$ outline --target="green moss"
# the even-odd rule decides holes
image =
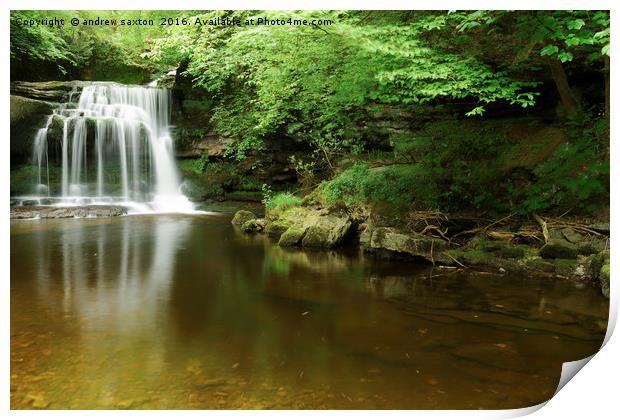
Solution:
[[[284,247],[291,247],[298,246],[301,242],[305,234],[307,229],[302,226],[298,225],[294,225],[289,227],[286,231],[282,233],[279,240],[278,245]]]
[[[600,274],[608,278],[610,277],[610,264],[608,263],[602,266],[600,270]]]
[[[231,222],[234,225],[242,225],[245,223],[254,219],[256,219],[256,215],[252,212],[247,210],[239,210],[234,216]]]
[[[241,225],[241,230],[247,233],[254,233],[263,231],[264,227],[264,220],[262,219],[250,219],[252,220],[248,220]]]
[[[279,239],[283,233],[293,225],[293,221],[286,219],[276,219],[267,225],[266,230],[267,235],[270,237]]]

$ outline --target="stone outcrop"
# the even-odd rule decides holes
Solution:
[[[411,232],[404,232],[396,228],[390,227],[380,227],[376,228],[368,227],[360,237],[360,242],[362,249],[366,252],[377,254],[386,257],[405,258],[410,257],[414,259],[420,259],[432,262],[446,263],[451,260],[443,253],[447,248],[447,242],[438,238],[434,238]]]
[[[32,99],[58,103],[65,102],[68,100],[70,94],[73,90],[83,86],[84,82],[78,81],[58,81],[36,82],[29,82],[17,81],[11,83],[10,88],[11,94],[29,98]]]
[[[233,219],[233,224],[238,224],[238,220],[244,220],[242,230],[250,232],[264,231],[271,238],[277,241],[281,247],[292,247],[299,246],[305,248],[334,248],[344,240],[352,227],[352,221],[346,213],[336,214],[330,214],[326,212],[313,210],[301,207],[295,207],[269,215],[266,219],[249,218],[251,213],[243,210],[236,213]]]
[[[127,214],[127,210],[124,206],[104,205],[92,205],[90,206],[55,207],[43,206],[38,206],[16,207],[11,208],[10,215],[11,219],[29,219],[38,218],[42,219],[63,218],[75,218],[102,217],[121,216]]]
[[[205,154],[211,158],[223,158],[225,154],[228,145],[234,140],[218,136],[216,133],[210,132],[205,135],[204,138],[193,140],[183,147],[176,151],[176,156],[179,158],[199,158]]]
[[[28,98],[20,96],[10,95],[10,132],[11,130],[10,142],[11,156],[30,156],[32,152],[33,143],[36,130],[45,124],[47,116],[51,114],[55,104],[41,100]]]

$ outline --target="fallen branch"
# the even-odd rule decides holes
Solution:
[[[465,268],[467,268],[467,266],[466,266],[459,261],[455,258],[451,256],[452,255],[446,253],[445,255],[446,255],[462,267]]]
[[[549,239],[549,233],[548,229],[547,224],[541,217],[536,214],[532,215],[537,222],[538,222],[542,229],[543,236],[545,241],[545,243],[547,243]]]

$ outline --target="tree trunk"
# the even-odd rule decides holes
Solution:
[[[549,62],[551,73],[559,93],[562,103],[568,115],[575,113],[578,109],[577,104],[572,95],[571,89],[569,85],[567,77],[562,64],[560,61],[553,59]]]

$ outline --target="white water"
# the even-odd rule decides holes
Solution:
[[[193,212],[193,205],[180,191],[180,181],[174,158],[173,142],[169,130],[169,122],[171,98],[169,90],[146,87],[121,85],[109,82],[96,82],[83,87],[76,106],[70,103],[77,91],[72,93],[68,103],[61,105],[48,120],[45,126],[37,132],[34,143],[33,157],[38,169],[35,192],[40,197],[50,197],[49,152],[53,145],[48,144],[48,132],[56,117],[62,119],[63,131],[59,154],[61,162],[60,194],[54,202],[58,205],[69,205],[109,203],[126,205],[139,212]]]

